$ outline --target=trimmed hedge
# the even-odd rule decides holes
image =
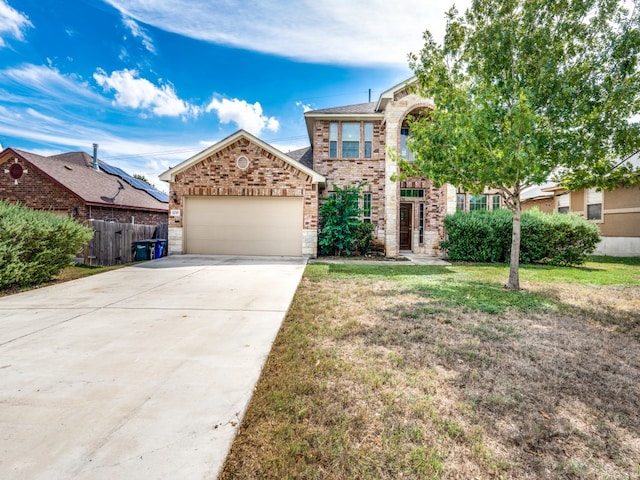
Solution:
[[[531,263],[546,263],[554,265],[578,265],[584,263],[588,255],[594,251],[600,239],[598,227],[573,214],[546,214],[535,208],[521,213],[521,239],[520,262],[524,264]],[[445,251],[451,260],[493,263],[509,263],[512,228],[512,213],[505,209],[492,211],[460,212],[445,217],[445,224],[447,239],[440,244],[440,248]]]
[[[70,264],[71,259],[93,235],[93,229],[81,225],[72,219],[57,217],[46,211],[36,211],[29,208],[0,201],[0,288],[38,284],[49,280],[56,276],[62,269]]]

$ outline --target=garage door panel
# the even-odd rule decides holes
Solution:
[[[187,197],[185,201],[185,241],[187,253],[200,254],[271,255],[301,255],[303,210],[303,199],[299,197]]]

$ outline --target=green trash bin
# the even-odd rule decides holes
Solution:
[[[155,258],[155,241],[151,240],[141,240],[139,241],[132,242],[132,245],[134,261],[140,261],[151,260]]]

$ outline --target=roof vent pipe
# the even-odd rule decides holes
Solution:
[[[97,171],[99,171],[98,154],[98,146],[100,146],[96,143],[94,143],[93,146],[93,165],[92,163],[93,168]]]

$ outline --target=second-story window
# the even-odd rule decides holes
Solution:
[[[337,146],[338,147],[338,122],[331,122],[329,125],[329,158],[338,158]]]
[[[364,158],[372,158],[373,142],[373,123],[369,122],[364,122]]]
[[[406,126],[401,127],[400,146],[400,153],[401,157],[409,161],[414,161],[413,151],[412,153],[408,146],[408,141],[410,134],[410,129]]]
[[[359,158],[360,148],[360,124],[353,122],[344,122],[342,125],[342,158]]]

